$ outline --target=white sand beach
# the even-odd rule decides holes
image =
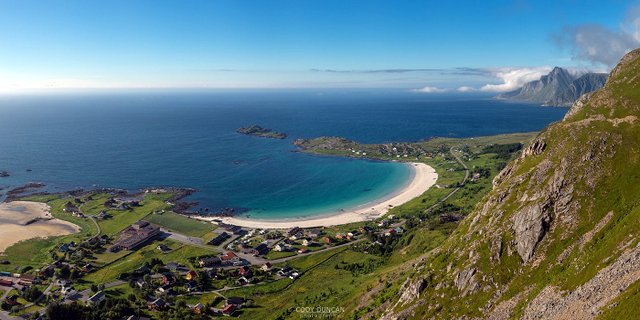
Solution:
[[[0,204],[0,226],[0,253],[10,246],[20,241],[41,237],[43,238],[53,236],[65,235],[79,232],[80,228],[75,224],[55,218],[50,214],[50,208],[47,204],[43,203],[23,201],[15,201]]]
[[[310,227],[331,226],[364,221],[373,220],[385,214],[393,207],[401,205],[421,195],[436,183],[438,175],[433,168],[423,163],[410,163],[413,170],[412,181],[403,188],[391,195],[384,198],[353,209],[349,209],[345,211],[332,213],[317,218],[301,219],[275,220],[256,220],[233,217],[217,217],[195,216],[196,219],[210,221],[217,219],[221,220],[225,223],[244,227],[255,228],[287,229],[296,226],[306,228]]]

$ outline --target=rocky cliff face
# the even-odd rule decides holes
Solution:
[[[542,76],[540,80],[533,81],[525,84],[522,88],[509,92],[498,95],[498,99],[504,99],[533,102],[551,106],[568,106],[575,102],[578,98],[584,94],[594,91],[603,87],[607,79],[608,75],[599,73],[588,73],[578,77],[573,76],[566,69],[555,67],[548,75]]]
[[[636,316],[640,308],[640,229],[640,129],[637,118],[640,114],[640,48],[628,54],[614,70],[604,88],[580,99],[572,108],[563,121],[548,127],[524,150],[520,158],[510,163],[494,180],[494,189],[463,222],[444,245],[425,255],[402,287],[399,299],[384,311],[384,319],[518,318],[533,319],[586,319],[599,317],[615,319]]]

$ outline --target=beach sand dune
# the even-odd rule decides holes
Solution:
[[[331,213],[317,218],[277,220],[256,220],[233,217],[213,217],[199,216],[193,218],[210,221],[215,219],[219,219],[228,224],[252,228],[288,229],[296,226],[306,228],[310,227],[331,226],[357,222],[373,220],[385,214],[392,208],[403,204],[421,195],[436,183],[438,175],[433,168],[423,163],[410,163],[413,171],[412,180],[405,187],[389,196],[361,206],[357,208],[347,209],[343,211]]]
[[[10,246],[20,241],[39,237],[44,238],[52,236],[66,235],[79,232],[80,228],[76,225],[72,223],[58,219],[53,218],[50,212],[50,208],[47,204],[35,202],[23,201],[15,201],[0,204],[0,253]]]

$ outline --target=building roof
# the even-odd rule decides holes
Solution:
[[[230,251],[228,251],[222,256],[221,257],[222,260],[230,260],[236,258],[237,258],[237,256],[234,252]]]
[[[98,302],[104,298],[105,297],[105,293],[103,291],[99,291],[96,293],[87,300],[89,302]]]

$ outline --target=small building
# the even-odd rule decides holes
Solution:
[[[225,306],[232,305],[240,306],[244,305],[245,301],[245,299],[241,297],[233,296],[234,297],[230,297],[226,300],[225,301]]]
[[[213,245],[217,246],[221,244],[225,241],[231,237],[231,235],[226,232],[221,232],[223,233],[219,234],[214,238],[207,242],[209,245]]]
[[[206,257],[208,258],[203,258],[198,261],[198,264],[202,267],[213,267],[213,266],[221,264],[221,259],[217,257]]]
[[[304,236],[303,232],[300,231],[296,233],[289,236],[288,239],[291,240],[298,240],[304,237]]]
[[[164,294],[165,295],[170,294],[172,291],[172,284],[168,284],[161,286],[156,289],[156,293],[160,295]]]
[[[225,225],[227,224],[221,226],[225,229],[225,230],[234,234],[239,234],[242,232],[242,228],[238,226],[232,225]]]
[[[142,277],[141,279],[139,279],[135,281],[135,285],[139,287],[139,288],[143,288],[146,283]]]
[[[103,291],[99,291],[93,295],[89,298],[86,301],[88,305],[96,305],[105,299],[106,296],[104,292]]]
[[[171,250],[171,248],[170,248],[164,244],[159,244],[156,248],[162,253],[164,254],[170,252]]]
[[[322,233],[322,231],[320,229],[316,228],[312,229],[311,229],[307,231],[306,232],[306,236],[307,236],[313,239],[318,238]]]
[[[255,247],[252,250],[251,248],[251,253],[255,255],[264,255],[268,253],[269,251],[267,244],[263,243],[261,243]]]
[[[192,292],[197,291],[198,287],[196,282],[194,281],[190,281],[185,284],[185,290],[186,288],[188,292]]]
[[[264,271],[270,271],[272,268],[272,264],[269,262],[267,262],[261,266],[261,270]]]
[[[288,236],[292,236],[302,231],[301,230],[299,227],[296,226],[288,230],[287,234]]]
[[[397,233],[395,229],[388,229],[384,232],[384,236],[388,236],[395,235]]]
[[[278,271],[278,275],[283,276],[288,276],[294,270],[291,267],[287,266],[285,266],[285,267]]]
[[[236,284],[239,286],[243,286],[249,283],[250,282],[247,278],[243,276],[236,280]]]
[[[302,245],[305,246],[307,246],[311,244],[312,243],[309,239],[305,239],[302,241]]]
[[[276,244],[273,248],[274,251],[279,252],[285,252],[290,250],[291,246],[283,243],[278,243],[280,244]]]
[[[36,277],[34,275],[26,274],[22,274],[21,276],[20,274],[19,281],[22,283],[28,285],[38,282]]]
[[[165,300],[161,298],[159,298],[148,304],[149,309],[154,310],[164,310],[167,306],[167,304]]]
[[[1,279],[0,280],[0,286],[10,287],[13,286],[13,282],[11,280]]]
[[[225,306],[222,312],[223,312],[223,314],[230,316],[234,314],[237,310],[237,309],[236,305],[231,304],[226,306]]]
[[[19,296],[18,297],[17,293],[6,298],[4,302],[8,304],[10,306],[18,305],[19,304],[18,300]]]
[[[107,212],[103,210],[102,210],[95,216],[99,219],[103,219],[102,220],[111,218],[112,216]]]
[[[241,266],[243,267],[239,268],[239,274],[244,277],[246,278],[250,278],[252,277],[252,273],[251,269],[247,266]]]
[[[369,233],[373,231],[373,229],[371,227],[367,226],[363,226],[359,228],[360,233]]]
[[[234,252],[230,251],[228,251],[223,255],[219,258],[223,261],[226,262],[235,262],[240,261],[240,259]]]
[[[59,252],[66,253],[68,250],[69,252],[69,244],[65,243],[61,245],[58,250]]]
[[[167,284],[166,285],[175,283],[176,279],[174,275],[171,273],[164,273],[162,276],[162,278],[163,284]]]
[[[324,237],[320,240],[323,240],[321,241],[327,244],[331,244],[333,241],[334,240],[330,237]]]
[[[202,314],[206,311],[206,307],[201,303],[198,303],[192,307],[192,311],[196,314]]]
[[[195,271],[191,270],[187,272],[185,277],[187,281],[188,280],[193,280],[197,278],[197,273]]]

